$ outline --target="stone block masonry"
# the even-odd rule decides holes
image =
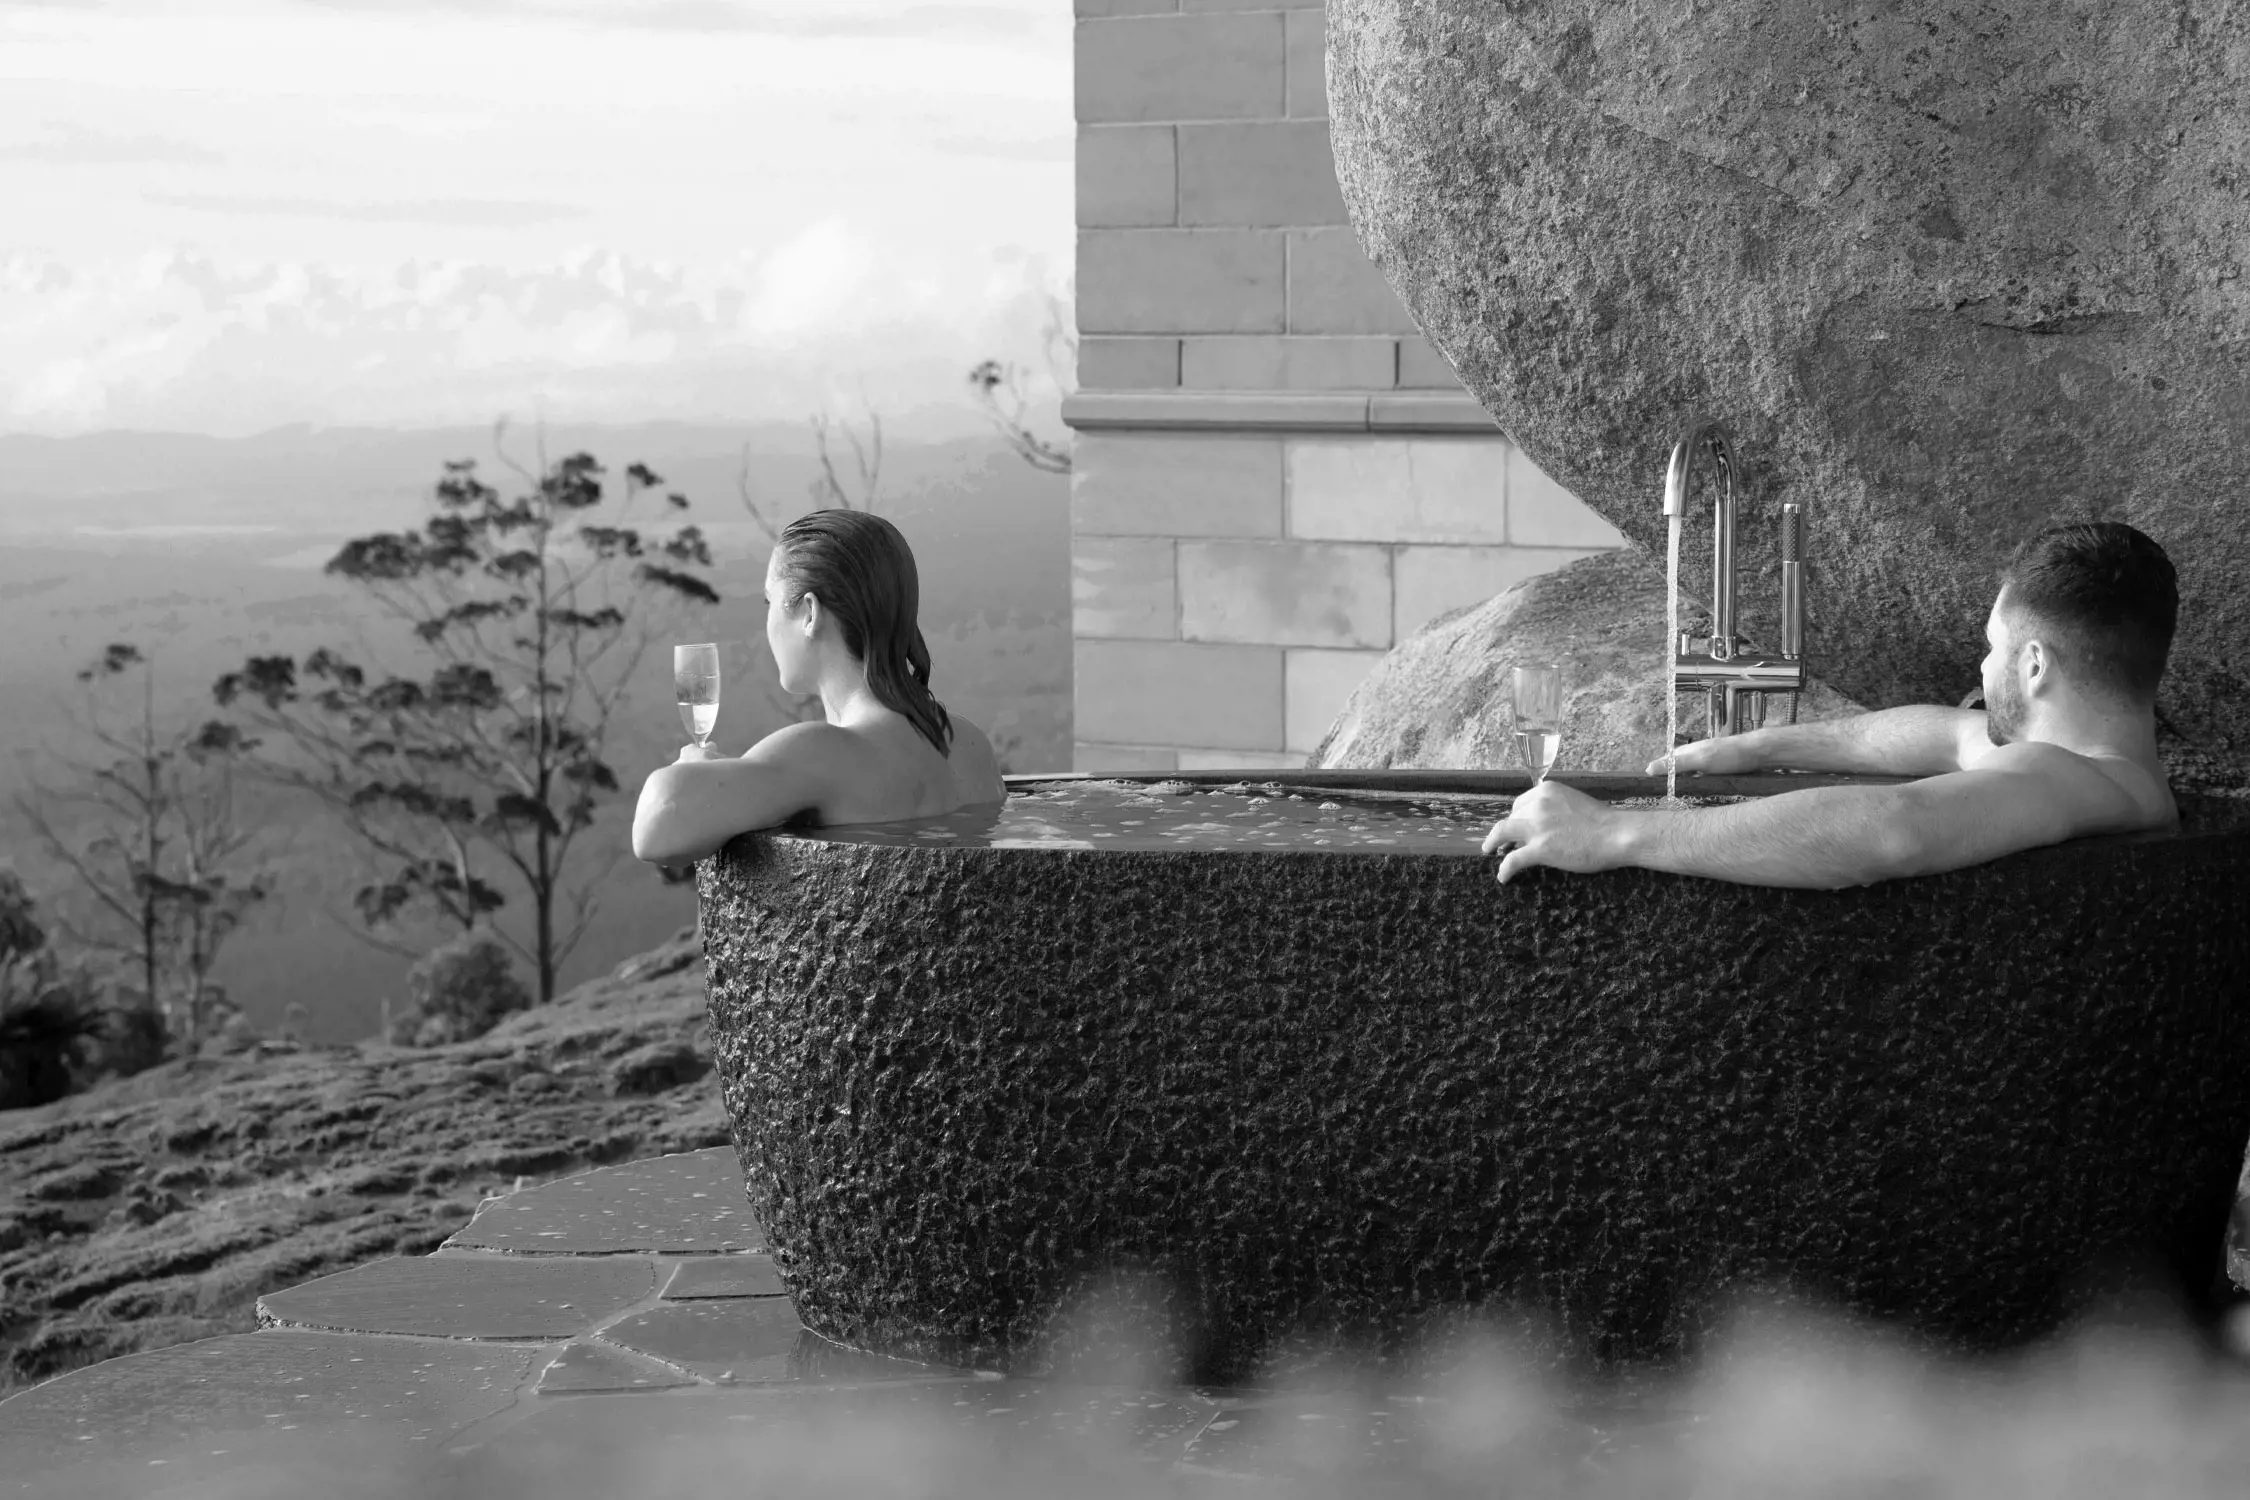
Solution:
[[[1178,223],[1177,144],[1175,127],[1168,125],[1098,125],[1079,128],[1076,155],[1076,194],[1079,224],[1090,227],[1157,227]]]
[[[1282,118],[1286,107],[1286,22],[1279,12],[1254,12],[1089,19],[1078,22],[1075,51],[1075,99],[1080,123]]]
[[[1284,651],[1274,646],[1208,644],[1195,642],[1081,639],[1075,643],[1074,664],[1080,691],[1077,722],[1080,734],[1099,743],[1140,745],[1154,749],[1188,746],[1229,750],[1282,750]]]
[[[1333,175],[1326,121],[1315,120],[1183,125],[1177,126],[1179,223],[1186,225],[1239,226],[1329,226],[1349,224],[1345,206]]]
[[[1249,231],[1152,229],[1107,231],[1081,230],[1078,253],[1078,321],[1083,334],[1236,333],[1281,333],[1285,327],[1286,244],[1278,234]]]
[[[1064,411],[1075,430],[1072,505],[1077,769],[1125,772],[1298,766],[1383,653],[1431,621],[1622,539],[1515,450],[1462,388],[1359,243],[1345,211],[1330,152],[1323,9],[1317,0],[1078,0],[1076,47],[1079,394]]]
[[[1616,543],[1615,534],[1495,436],[1079,431],[1072,485],[1077,770],[1114,771],[1298,765],[1383,653],[1435,618]]]

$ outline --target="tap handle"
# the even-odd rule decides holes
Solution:
[[[1803,653],[1803,624],[1804,618],[1801,552],[1802,540],[1801,506],[1786,502],[1782,509],[1781,552],[1782,615],[1781,626],[1781,654],[1788,659],[1800,659]],[[1794,723],[1794,698],[1792,707]]]

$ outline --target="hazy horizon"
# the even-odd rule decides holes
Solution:
[[[490,438],[481,428],[355,429],[349,441],[285,431],[266,442],[185,435],[0,440],[0,866],[16,865],[46,910],[84,910],[84,894],[33,838],[14,800],[40,784],[66,785],[85,748],[70,729],[79,691],[72,675],[114,640],[138,645],[156,662],[159,716],[183,725],[211,715],[210,683],[250,655],[342,645],[370,664],[412,669],[413,649],[395,638],[356,645],[384,625],[358,589],[323,572],[344,537],[418,522],[441,460]],[[933,684],[948,707],[985,727],[1021,771],[1069,767],[1070,676],[1067,482],[1029,469],[989,433],[937,442],[891,441],[877,507],[906,531],[923,573],[922,621],[934,658]],[[743,441],[753,446],[753,490],[784,519],[809,508],[814,442],[803,424],[560,424],[553,448],[587,446],[612,474],[643,460],[694,502],[687,515],[711,537],[723,603],[694,621],[695,638],[720,640],[727,681],[717,742],[739,749],[773,726],[760,598],[765,539],[734,491]],[[261,1029],[277,1027],[290,1000],[304,1002],[309,1039],[340,1042],[369,1034],[383,995],[402,1000],[406,958],[368,949],[338,920],[355,878],[349,844],[318,810],[260,797],[261,822],[288,843],[289,892],[230,942],[217,973]],[[625,857],[602,885],[607,910],[563,975],[572,984],[654,944],[694,918],[693,892],[660,886],[648,869]],[[675,753],[680,737],[667,660],[649,659],[616,726],[611,762],[623,785],[588,848],[621,852],[624,819],[644,772]],[[520,896],[501,920],[524,919]]]

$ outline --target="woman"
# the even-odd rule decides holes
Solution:
[[[929,691],[930,657],[917,624],[919,579],[906,539],[887,521],[863,512],[826,508],[788,525],[770,559],[766,582],[766,636],[785,692],[820,696],[824,721],[793,724],[770,734],[738,759],[694,744],[646,779],[636,808],[631,844],[638,859],[675,866],[712,854],[738,834],[808,814],[822,824],[866,823],[930,816],[1005,798],[1005,787],[988,739],[976,726],[949,714]]]

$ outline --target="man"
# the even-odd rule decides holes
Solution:
[[[1483,841],[1486,854],[1513,844],[1498,868],[1502,883],[1538,864],[1581,873],[1633,866],[1754,884],[1832,889],[1954,869],[2074,837],[2176,827],[2176,809],[2156,750],[2153,706],[2178,612],[2175,571],[2159,545],[2131,526],[2108,522],[2057,526],[2026,541],[2009,565],[1987,623],[1983,711],[1914,705],[1825,722],[1773,727],[1680,747],[1677,764],[1682,772],[1734,773],[1773,768],[1922,777],[1894,786],[1812,788],[1699,811],[1619,810],[1551,780],[1526,792]]]

